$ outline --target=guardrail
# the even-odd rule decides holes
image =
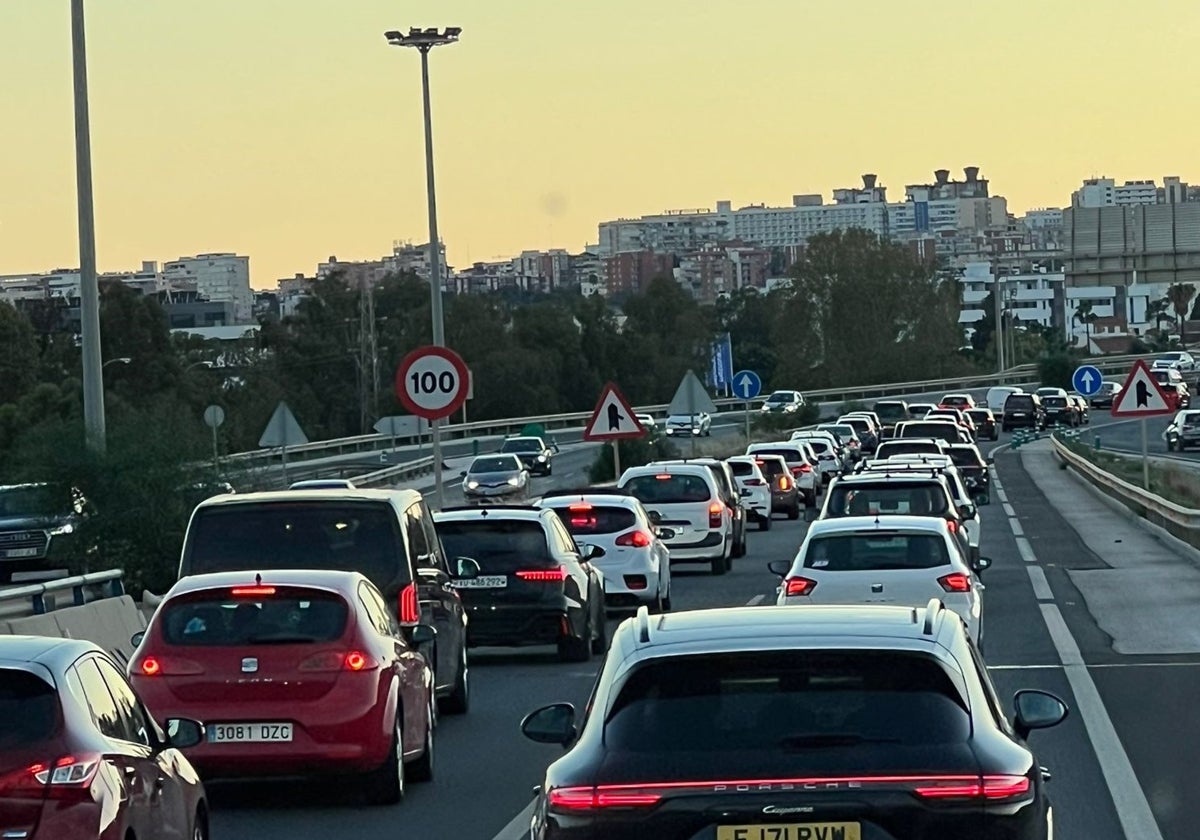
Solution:
[[[996,373],[840,388],[816,389],[804,392],[809,401],[835,403],[941,390],[970,389],[994,385],[1031,382],[1038,371],[1035,364],[1027,364],[1008,369],[1002,374]],[[584,411],[552,415],[539,415],[441,426],[442,441],[481,437],[502,436],[516,432],[531,424],[540,424],[548,430],[568,428],[585,424],[593,412]],[[375,451],[386,445],[393,446],[418,444],[420,439],[377,434],[367,434],[287,447],[289,467],[300,466],[306,461],[358,452]],[[281,465],[281,450],[274,448],[233,454],[221,459],[224,465],[239,470],[252,470]],[[1124,372],[1134,360],[1152,357],[1157,354],[1133,354],[1120,356],[1110,356],[1087,360],[1105,373]],[[719,411],[734,411],[761,405],[762,398],[749,401],[731,398],[713,400]],[[668,403],[634,408],[639,413],[662,415],[669,409]]]
[[[70,606],[82,606],[93,601],[124,595],[123,570],[116,569],[38,583],[0,588],[0,618],[17,618],[44,614]],[[54,596],[60,593],[69,593],[70,603],[59,604]]]
[[[1055,435],[1050,438],[1057,457],[1067,466],[1073,469],[1097,489],[1119,502],[1136,515],[1165,530],[1173,536],[1194,547],[1200,548],[1200,510],[1184,507],[1126,481],[1104,470],[1086,458],[1073,451]]]

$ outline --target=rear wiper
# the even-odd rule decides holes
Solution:
[[[789,749],[827,748],[863,744],[896,744],[902,741],[897,738],[883,738],[869,737],[852,733],[833,733],[823,734],[789,735],[779,741],[779,746]]]

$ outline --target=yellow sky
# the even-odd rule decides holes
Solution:
[[[977,164],[1014,210],[1063,204],[1082,178],[1105,173],[1120,180],[1177,174],[1199,182],[1200,123],[1193,90],[1200,75],[1200,4],[1192,0],[958,0],[174,0],[90,0],[88,21],[99,264],[106,271],[217,249],[250,254],[253,285],[264,288],[333,254],[344,260],[378,258],[398,239],[427,240],[418,55],[386,46],[382,31],[415,26],[463,26],[462,42],[432,54],[440,230],[454,265],[512,255],[524,248],[579,248],[595,239],[598,220],[678,208],[711,207],[717,199],[787,205],[791,196],[858,184],[862,172],[877,172],[893,200],[902,200],[904,183],[927,182],[935,168]],[[0,15],[0,275],[77,266],[68,0],[2,0]]]

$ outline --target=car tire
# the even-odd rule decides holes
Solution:
[[[469,678],[469,665],[465,641],[461,653],[459,667],[454,686],[450,694],[439,700],[439,711],[444,714],[451,715],[460,715],[468,712],[470,703]]]
[[[192,830],[190,836],[190,840],[208,840],[209,836],[209,825],[207,812],[203,804],[198,807],[193,819]]]
[[[747,551],[744,525],[739,539],[734,544],[731,549],[730,556],[731,559],[744,557]]]
[[[769,514],[760,519],[758,524],[760,531],[770,531],[772,524],[772,520]]]
[[[406,770],[403,758],[402,712],[398,710],[391,744],[388,756],[381,766],[365,775],[363,788],[368,802],[373,805],[391,805],[399,803],[404,798],[406,787]]]
[[[591,621],[590,617],[583,637],[568,636],[560,639],[558,643],[558,656],[561,661],[578,663],[587,662],[591,659]]]
[[[434,723],[436,719],[436,711],[432,700],[428,712],[429,717],[425,741],[425,750],[421,756],[408,764],[406,768],[406,775],[416,782],[428,782],[433,780],[434,774]]]
[[[801,508],[799,498],[793,505],[793,506],[788,509],[787,514],[788,519],[794,521],[799,519]]]
[[[726,554],[723,553],[711,559],[710,567],[712,575],[724,575],[729,569],[729,563]]]
[[[605,614],[602,612],[599,623],[599,628],[596,633],[590,644],[590,649],[592,654],[602,656],[607,653],[608,647],[608,640],[607,625],[605,619]]]

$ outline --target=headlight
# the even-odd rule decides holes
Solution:
[[[507,480],[507,484],[515,487],[520,485],[520,479],[517,477],[513,477]]]
[[[799,408],[795,405],[789,405],[784,408],[785,412],[789,413],[793,413]]]
[[[546,456],[544,455],[538,455],[536,459],[540,462],[545,462],[546,460]]]
[[[468,480],[466,484],[467,489],[477,489],[479,486],[479,482],[475,480]]]
[[[73,533],[75,529],[74,525],[71,523],[67,523],[60,526],[48,530],[48,535],[53,536],[64,535]]]

